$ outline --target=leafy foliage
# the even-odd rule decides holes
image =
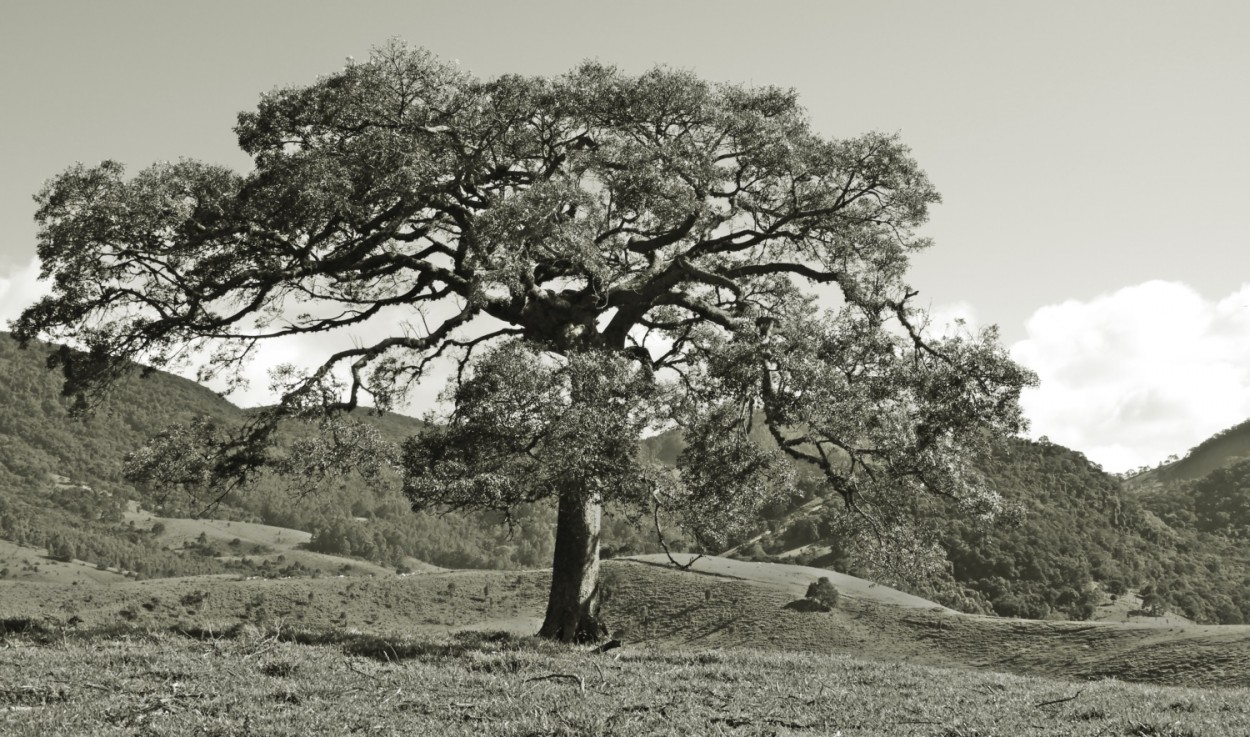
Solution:
[[[1220,535],[1235,540],[1243,540],[1250,536],[1250,460],[1243,460],[1226,466],[1218,467],[1199,479],[1146,495],[1142,500],[1164,520],[1173,527]]]
[[[460,304],[419,337],[407,333],[332,355],[310,373],[288,367],[273,378],[284,391],[280,404],[255,415],[237,435],[220,436],[204,425],[165,440],[201,448],[199,454],[160,452],[139,470],[173,466],[162,482],[242,479],[273,462],[280,420],[353,409],[364,395],[388,408],[445,352],[468,360],[475,347],[522,337],[530,350],[576,362],[606,352],[614,359],[591,359],[606,387],[625,359],[645,376],[676,373],[664,418],[727,443],[746,434],[726,431],[730,415],[761,409],[783,452],[821,466],[839,493],[868,510],[874,498],[926,490],[951,497],[977,491],[961,460],[985,429],[1012,431],[1021,425],[1015,397],[1031,377],[1008,360],[991,333],[930,340],[903,277],[909,254],[929,245],[914,232],[939,197],[905,147],[889,135],[830,142],[811,131],[792,92],[709,84],[689,74],[660,69],[635,77],[592,63],[552,80],[510,76],[481,82],[423,52],[391,44],[308,87],[274,91],[238,120],[239,144],[256,166],[246,177],[198,161],[155,166],[128,180],[117,163],[71,168],[39,193],[40,256],[55,291],[15,322],[21,341],[42,335],[77,341],[86,351],[58,353],[71,395],[85,401],[120,375],[129,359],[171,367],[208,350],[202,371],[237,377],[257,341],[361,325],[395,307],[435,318],[426,306]],[[707,446],[688,463],[692,498],[725,467],[747,473],[759,463],[746,449]],[[509,409],[483,390],[495,382],[454,389],[461,404],[482,403],[478,411],[459,406],[450,426]],[[534,498],[466,467],[466,482],[483,493],[483,507],[498,506],[500,495]],[[798,284],[836,286],[844,304],[821,316]],[[609,417],[595,402],[620,400],[588,390],[573,400],[590,419]],[[526,428],[501,425],[483,436],[512,451]],[[568,441],[593,429],[562,416]],[[428,453],[413,450],[413,463],[433,462]]]
[[[810,584],[805,595],[809,599],[815,601],[821,605],[831,609],[837,606],[840,594],[838,590],[827,577],[821,577]]]

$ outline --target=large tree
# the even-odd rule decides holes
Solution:
[[[791,90],[710,84],[687,72],[659,68],[636,77],[593,62],[555,78],[506,76],[484,82],[419,50],[392,43],[308,86],[272,91],[237,121],[238,143],[254,162],[249,174],[192,161],[156,165],[128,179],[118,163],[72,167],[38,193],[39,256],[53,291],[13,325],[20,341],[44,337],[76,347],[58,354],[69,393],[84,404],[134,362],[164,369],[195,362],[202,377],[239,378],[256,345],[304,334],[391,328],[387,337],[328,354],[318,366],[285,369],[273,377],[282,399],[237,429],[198,425],[171,431],[137,456],[134,467],[163,482],[223,489],[268,467],[331,466],[368,459],[381,445],[363,427],[339,421],[360,404],[402,408],[408,390],[451,360],[450,412],[388,458],[415,506],[509,509],[522,502],[554,497],[558,510],[553,580],[543,636],[570,641],[599,635],[597,576],[600,518],[603,504],[674,515],[698,541],[714,546],[786,484],[794,458],[816,467],[853,512],[887,539],[903,528],[894,513],[925,494],[951,498],[979,512],[993,504],[968,462],[992,435],[1021,429],[1018,393],[1032,378],[1007,358],[992,330],[932,336],[904,278],[910,254],[929,245],[914,233],[939,195],[903,145],[891,135],[829,140],[812,131]],[[675,470],[644,463],[638,445],[646,433],[676,426],[688,444]],[[327,433],[294,452],[279,445],[275,427],[289,418],[322,418]]]

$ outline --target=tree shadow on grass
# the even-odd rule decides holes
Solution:
[[[11,617],[9,618],[0,618],[0,642],[10,638],[20,638],[37,643],[44,643],[49,642],[57,636],[59,627],[55,620],[30,618],[26,617]]]
[[[808,613],[827,613],[832,611],[832,607],[821,603],[813,599],[803,598],[789,602],[782,608],[794,611]]]
[[[278,629],[267,632],[258,632],[253,628],[234,626],[223,631],[206,628],[190,628],[177,630],[184,636],[202,640],[234,639],[246,636],[313,646],[330,646],[339,648],[345,655],[363,657],[383,662],[395,662],[407,660],[437,661],[461,658],[470,652],[497,653],[506,651],[557,652],[560,646],[532,636],[525,637],[504,631],[462,631],[424,639],[332,630]]]

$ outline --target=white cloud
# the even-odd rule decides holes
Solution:
[[[1219,301],[1208,300],[1185,284],[1153,280],[1084,302],[1072,300],[1038,309],[1025,324],[1028,337],[1012,346],[1012,356],[1038,373],[1042,386],[1026,392],[1021,400],[1035,436],[1045,435],[1055,442],[1077,449],[1109,470],[1118,471],[1158,462],[1173,453],[1182,454],[1214,433],[1250,418],[1250,283]]]
[[[388,312],[384,311],[365,323],[325,333],[305,334],[261,342],[242,371],[248,386],[233,391],[227,398],[236,405],[247,407],[274,404],[280,397],[270,390],[270,373],[279,366],[289,364],[306,371],[314,370],[336,352],[375,344],[388,337],[407,334],[422,335],[421,322],[411,310],[397,309]],[[418,417],[435,408],[438,398],[454,368],[450,361],[442,360],[433,364],[419,383],[412,388],[406,406],[396,407],[396,411]],[[226,387],[224,381],[209,381],[210,388],[220,391]],[[338,374],[343,381],[349,377],[345,363]],[[361,404],[371,405],[371,397],[361,394]],[[431,323],[437,325],[440,320],[431,315]],[[446,312],[447,308],[440,306],[438,312]]]
[[[9,323],[17,318],[24,309],[32,305],[40,298],[49,293],[48,284],[38,281],[40,264],[37,258],[33,258],[28,264],[16,267],[7,274],[0,275],[0,329],[9,330]]]
[[[932,307],[928,310],[929,320],[929,330],[932,334],[943,336],[975,334],[980,328],[979,318],[974,308],[970,303],[962,301],[943,304]]]

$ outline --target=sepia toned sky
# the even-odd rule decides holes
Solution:
[[[1024,398],[1033,433],[1082,451],[1112,471],[1154,463],[1250,416],[1250,43],[1250,4],[1242,2],[928,2],[584,2],[340,2],[219,0],[215,2],[13,2],[0,3],[0,324],[37,296],[32,195],[44,181],[72,163],[117,159],[134,172],[156,161],[190,157],[247,169],[232,135],[235,116],[272,87],[307,83],[394,35],[488,78],[502,73],[557,74],[591,57],[637,73],[657,64],[694,70],[706,79],[796,87],[816,129],[833,138],[873,131],[899,132],[945,197],[926,230],[937,246],[915,259],[910,281],[937,316],[999,326],[1004,342],[1044,383]],[[242,404],[264,402],[264,378],[233,400]]]

